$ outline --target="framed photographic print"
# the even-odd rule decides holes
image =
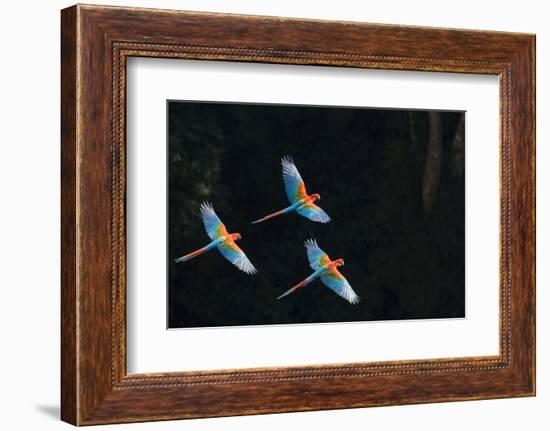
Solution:
[[[535,395],[535,246],[534,35],[79,5],[62,12],[62,420],[80,425],[526,396]]]

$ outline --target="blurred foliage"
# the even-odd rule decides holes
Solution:
[[[168,138],[168,257],[169,327],[189,327],[463,317],[465,312],[465,189],[463,176],[452,175],[449,163],[453,139],[461,113],[442,112],[443,148],[442,168],[434,206],[429,214],[422,207],[422,184],[428,136],[427,111],[414,111],[415,138],[413,143],[408,111],[367,109],[181,102],[169,102]],[[183,264],[175,264],[173,259],[209,243],[200,218],[199,204],[209,200],[231,233],[241,232],[242,239],[239,244],[260,272],[254,277],[238,270],[214,250]],[[303,241],[314,237],[331,258],[345,258],[346,265],[341,270],[363,301],[358,305],[350,305],[318,281],[277,302],[277,296],[310,274]],[[281,177],[280,157],[291,154],[305,182],[309,193],[321,193],[320,204],[333,219],[328,225],[316,224],[294,213],[252,226],[251,221],[288,205]]]

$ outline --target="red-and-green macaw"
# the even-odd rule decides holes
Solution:
[[[360,301],[360,297],[356,294],[347,280],[339,271],[337,267],[344,265],[344,259],[339,259],[332,261],[328,255],[320,248],[315,240],[310,239],[305,242],[305,245],[310,266],[314,271],[311,275],[296,285],[279,296],[277,299],[283,298],[298,289],[309,284],[318,278],[328,287],[338,295],[345,299],[352,304],[356,304]]]
[[[228,234],[225,226],[221,221],[213,209],[212,204],[205,202],[201,204],[200,210],[203,222],[206,232],[212,241],[207,245],[191,253],[175,259],[178,263],[187,261],[216,247],[226,259],[238,268],[248,274],[255,274],[257,271],[243,251],[234,241],[242,239],[239,233]]]
[[[268,215],[258,220],[252,222],[253,224],[258,223],[283,214],[291,212],[295,212],[313,221],[323,223],[327,223],[331,221],[330,216],[318,206],[314,202],[321,199],[320,194],[314,194],[308,195],[304,183],[290,155],[282,158],[282,175],[288,199],[291,205],[284,209]]]

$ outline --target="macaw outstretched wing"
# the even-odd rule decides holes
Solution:
[[[281,159],[282,165],[282,174],[286,192],[289,202],[293,204],[308,196],[306,190],[304,182],[301,177],[299,172],[290,156],[286,156]]]
[[[310,239],[304,242],[307,251],[307,255],[309,262],[310,266],[314,271],[329,263],[331,258],[326,254],[318,245],[315,239]]]
[[[225,225],[221,221],[215,212],[211,203],[207,202],[202,202],[200,209],[202,218],[205,229],[209,237],[213,240],[218,238],[224,235],[227,235],[227,231]]]
[[[233,241],[228,241],[219,245],[218,249],[223,256],[234,265],[241,270],[248,274],[253,274],[258,273],[256,269],[253,265],[240,247]]]
[[[297,208],[296,212],[301,215],[313,221],[323,223],[327,223],[331,221],[331,219],[325,211],[315,204],[311,202],[309,202]]]
[[[359,296],[355,293],[348,281],[345,278],[338,270],[337,268],[332,268],[322,273],[320,277],[322,282],[340,296],[345,299],[352,304],[357,304],[360,300]]]

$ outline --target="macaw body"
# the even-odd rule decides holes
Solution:
[[[296,290],[309,284],[318,279],[337,294],[352,304],[356,304],[361,300],[344,276],[340,272],[337,268],[344,265],[344,259],[331,260],[329,256],[318,246],[316,240],[309,240],[305,242],[307,254],[310,266],[314,271],[311,275],[279,296],[277,299],[280,299],[290,294]]]
[[[257,272],[256,268],[252,264],[243,251],[235,242],[241,238],[241,234],[237,233],[230,234],[215,212],[211,204],[207,203],[203,203],[200,208],[203,222],[206,231],[211,240],[209,244],[195,251],[174,260],[178,263],[187,261],[212,249],[217,248],[224,257],[239,269],[249,274],[253,274]]]
[[[330,217],[314,202],[321,199],[319,194],[313,194],[309,195],[306,190],[305,184],[291,157],[282,157],[282,175],[287,197],[291,205],[279,211],[270,214],[251,223],[254,224],[262,222],[286,213],[295,212],[313,221],[323,223],[327,223],[331,221]]]

